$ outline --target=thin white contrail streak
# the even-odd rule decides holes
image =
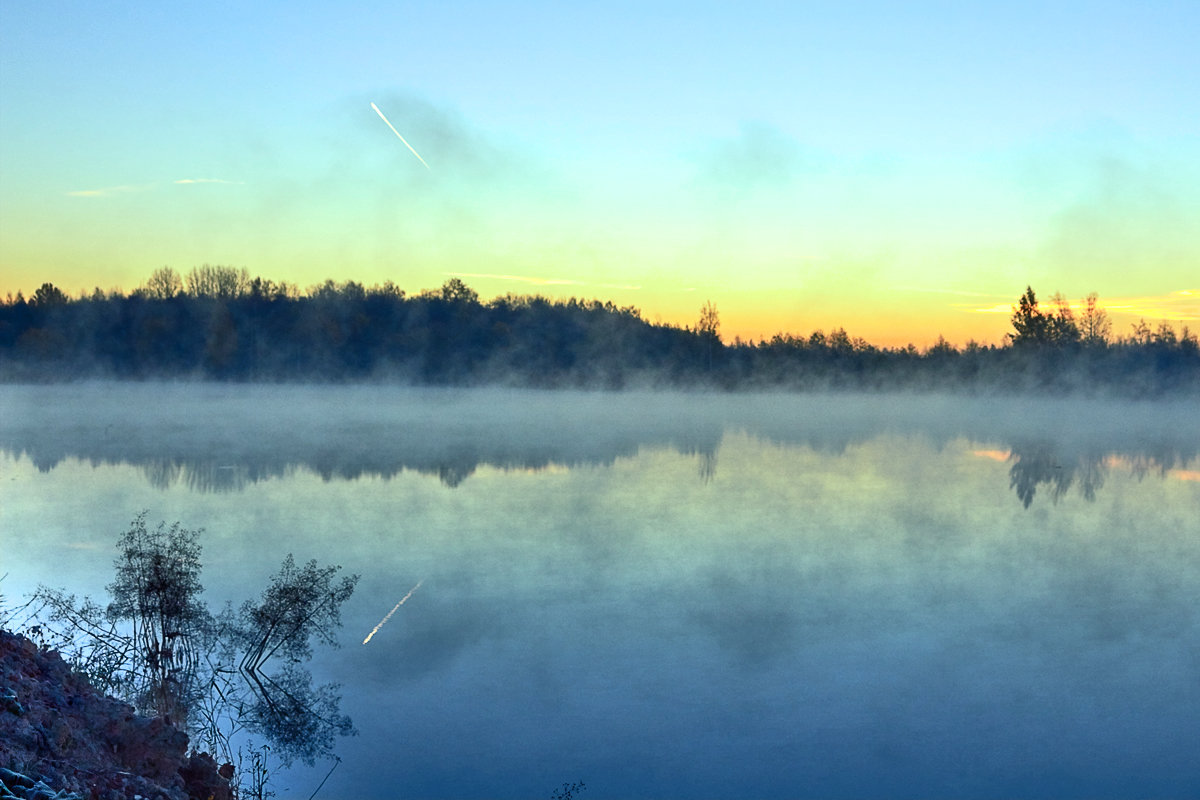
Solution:
[[[413,594],[419,589],[423,582],[422,578],[391,610],[374,628],[363,641],[362,644],[366,645],[371,639],[380,629]]]
[[[374,102],[369,104],[400,140],[421,162],[427,169],[431,171],[429,166],[419,154],[396,129]]]

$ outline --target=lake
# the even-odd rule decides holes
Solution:
[[[294,768],[276,780],[278,795],[307,798],[328,773],[318,797],[546,797],[565,782],[586,782],[581,799],[654,797],[1182,797],[1200,793],[1200,403],[881,395],[727,395],[174,384],[98,384],[0,387],[0,575],[8,606],[42,583],[101,598],[111,577],[115,540],[137,513],[203,530],[205,593],[212,605],[253,597],[289,553],[362,575],[344,610],[340,649],[319,652],[311,667],[319,681],[336,681],[360,735],[337,742],[341,763]],[[420,586],[365,645],[362,641],[418,582]]]

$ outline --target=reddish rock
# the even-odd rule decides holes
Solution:
[[[0,769],[0,783],[18,796],[24,796],[38,780],[54,791],[68,790],[90,800],[131,800],[136,794],[149,800],[230,799],[230,785],[209,755],[187,755],[188,736],[162,718],[139,717],[131,706],[100,694],[82,677],[72,671],[57,653],[39,651],[32,641],[0,629]]]
[[[231,791],[228,777],[224,777],[224,766],[219,770],[214,759],[207,753],[191,753],[187,762],[180,770],[190,797],[203,798],[207,800],[231,800]],[[223,765],[228,768],[229,778],[233,773],[232,765]]]

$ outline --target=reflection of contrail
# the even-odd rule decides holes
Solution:
[[[362,642],[363,645],[367,644],[378,631],[415,592],[424,583],[422,578],[391,610],[374,628]]]
[[[425,166],[427,170],[431,170],[429,166],[425,161],[409,143],[404,138],[396,129],[374,102],[371,102],[370,105],[400,140],[421,162]]]

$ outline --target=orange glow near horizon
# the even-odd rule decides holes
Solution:
[[[552,300],[591,299],[637,308],[647,321],[682,327],[695,326],[703,303],[713,301],[720,315],[720,336],[725,343],[769,341],[776,333],[807,339],[815,330],[827,334],[841,327],[851,337],[883,348],[901,348],[911,344],[924,351],[942,338],[959,348],[971,341],[984,345],[1004,345],[1016,299],[984,305],[963,301],[974,293],[903,289],[880,291],[860,297],[831,292],[811,293],[792,287],[747,290],[735,287],[665,288],[649,283],[606,282],[597,278],[576,278],[567,273],[548,275],[455,271],[407,281],[402,287],[411,294],[436,286],[452,277],[459,277],[479,293],[482,302],[508,294],[544,296]],[[1155,295],[1100,297],[1097,305],[1114,320],[1114,336],[1129,334],[1129,325],[1141,318],[1153,325],[1163,321],[1173,325],[1200,322],[1200,288]],[[20,293],[28,299],[43,282],[50,282],[72,296],[90,295],[94,287],[73,287],[52,275],[22,286],[0,281],[0,296]],[[304,289],[320,281],[283,279]],[[1069,303],[1077,315],[1085,308],[1082,300]],[[384,279],[350,278],[370,286]],[[144,275],[129,288],[119,287],[126,293],[143,282]],[[1054,305],[1044,298],[1040,307],[1049,311]],[[997,295],[977,295],[986,302]],[[100,286],[107,291],[118,287]],[[946,296],[959,296],[948,302]]]
[[[1008,461],[1011,455],[1011,451],[1005,450],[985,449],[987,450],[972,450],[971,454],[975,456],[999,462],[1004,462]]]
[[[1097,307],[1109,314],[1143,318],[1147,320],[1160,320],[1182,322],[1200,321],[1200,290],[1179,290],[1162,295],[1103,298],[1098,298]],[[971,308],[972,312],[979,314],[1011,315],[1016,303],[999,303],[983,307]],[[1068,306],[1077,316],[1086,309],[1085,301],[1071,301]],[[1052,310],[1055,304],[1047,298],[1039,298],[1039,307],[1044,311]]]
[[[744,341],[755,342],[781,333],[806,338],[816,330],[827,334],[842,327],[851,338],[860,338],[877,347],[900,348],[912,344],[921,349],[931,346],[941,337],[952,344],[962,346],[971,340],[983,344],[1001,344],[1010,328],[1008,320],[980,319],[953,309],[919,314],[909,313],[889,313],[876,309],[810,311],[804,314],[783,314],[743,315],[721,309],[721,337],[728,345],[738,336]],[[681,320],[681,324],[694,324],[694,318]]]
[[[1102,460],[1103,465],[1108,468],[1119,468],[1135,472],[1153,465],[1143,459],[1115,454],[1108,454]],[[1200,482],[1200,470],[1177,468],[1172,467],[1165,469],[1156,466],[1156,472],[1160,473],[1163,478],[1168,477],[1190,482]],[[1012,450],[988,449],[974,449],[969,451],[972,456],[998,462],[1006,462],[1012,459]]]

